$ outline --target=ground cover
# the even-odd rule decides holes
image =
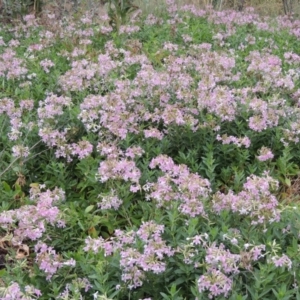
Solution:
[[[215,11],[210,7],[200,9],[190,5],[179,6],[168,0],[164,11],[157,15],[147,15],[133,7],[128,23],[118,14],[102,15],[100,21],[92,18],[88,13],[77,19],[70,17],[57,21],[51,13],[41,26],[32,14],[24,17],[22,23],[0,27],[0,244],[0,299],[283,299],[300,299],[299,213],[300,57],[300,21],[285,17],[272,18],[260,17],[251,7],[243,11]]]

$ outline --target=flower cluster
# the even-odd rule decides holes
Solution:
[[[84,58],[84,59],[72,62],[72,68],[60,77],[60,84],[65,91],[81,91],[87,88],[92,87],[96,87],[99,83],[98,81],[104,80],[108,76],[110,72],[118,67],[115,61],[111,58],[109,53],[108,53],[98,55],[98,63],[92,62]]]
[[[210,184],[208,180],[202,178],[197,174],[191,173],[186,165],[176,165],[171,158],[165,155],[160,155],[151,161],[149,166],[152,170],[158,166],[160,170],[164,172],[164,176],[159,177],[156,183],[148,183],[142,188],[147,192],[146,199],[148,200],[152,199],[156,201],[158,207],[166,205],[172,201],[179,201],[179,211],[188,216],[193,217],[200,215],[205,216],[204,206],[204,202],[207,198],[210,192]]]
[[[14,157],[23,158],[28,157],[30,152],[29,153],[29,148],[25,146],[21,145],[16,145],[12,147],[12,154]]]
[[[277,267],[286,267],[290,270],[292,267],[292,262],[290,258],[286,255],[284,254],[281,256],[275,256],[271,257],[271,263],[272,263]]]
[[[102,194],[97,197],[101,198],[101,202],[97,203],[98,207],[103,210],[106,209],[111,209],[118,210],[118,209],[123,202],[121,199],[120,200],[116,194],[115,196],[115,190],[111,190],[111,191],[108,195],[106,194]]]
[[[101,182],[105,182],[110,179],[120,179],[126,181],[132,182],[134,185],[131,186],[132,191],[139,189],[139,181],[141,174],[140,170],[136,166],[133,158],[142,156],[143,150],[139,147],[128,148],[125,152],[118,148],[113,144],[99,143],[97,147],[98,151],[103,155],[107,155],[107,159],[101,162],[99,166],[97,176]]]
[[[214,297],[222,294],[226,297],[231,290],[233,282],[232,277],[227,275],[234,274],[238,274],[241,268],[248,270],[252,270],[252,263],[264,256],[262,253],[265,249],[265,245],[256,245],[245,244],[245,251],[242,251],[238,254],[232,254],[222,243],[218,246],[214,243],[209,246],[205,241],[203,244],[203,238],[199,245],[203,245],[206,250],[205,262],[207,272],[200,277],[197,282],[199,291],[200,293],[206,290],[210,293],[208,295],[210,299]],[[195,240],[195,236],[193,240]]]
[[[260,161],[266,161],[273,158],[274,156],[274,155],[271,150],[272,149],[270,149],[266,147],[262,147],[259,151],[259,156],[257,156],[257,159]]]
[[[9,125],[7,124],[5,129],[7,133],[9,140],[21,145],[16,145],[12,147],[13,152],[13,156],[25,156],[28,152],[28,147],[23,145],[24,141],[19,140],[22,136],[25,131],[30,132],[34,126],[34,122],[22,117],[27,113],[33,110],[33,100],[22,100],[19,104],[19,108],[12,99],[4,97],[4,98],[0,99],[0,116],[2,115],[7,116],[9,121]]]
[[[209,272],[204,275],[201,276],[197,282],[197,284],[199,292],[204,292],[202,291],[208,290],[209,292],[209,296],[208,294],[209,299],[213,299],[213,297],[218,296],[224,294],[225,297],[227,297],[232,288],[233,283],[232,279],[228,277],[220,271],[215,269],[211,269]]]
[[[165,256],[172,256],[174,252],[166,243],[161,236],[164,231],[164,225],[159,225],[152,221],[150,221],[142,224],[137,231],[124,232],[120,230],[115,230],[115,236],[106,241],[102,238],[94,239],[89,238],[85,240],[86,245],[84,248],[85,251],[90,251],[98,252],[100,247],[104,252],[105,256],[109,256],[114,253],[118,252],[120,256],[120,266],[122,270],[122,281],[126,282],[129,289],[132,289],[141,286],[146,278],[146,273],[151,272],[157,274],[164,272],[166,268],[166,264],[163,260]]]
[[[88,141],[80,141],[77,143],[68,143],[68,135],[72,134],[72,130],[76,132],[77,128],[70,128],[62,130],[56,129],[57,119],[59,116],[63,116],[65,112],[65,107],[70,107],[72,105],[71,98],[50,94],[44,101],[40,101],[38,110],[39,122],[39,135],[44,143],[50,147],[56,148],[56,157],[65,157],[68,161],[72,160],[71,156],[77,156],[80,160],[88,156],[92,153],[93,149],[93,145]]]
[[[240,259],[241,258],[239,254],[233,254],[221,244],[218,246],[214,243],[207,247],[205,259],[207,272],[199,278],[197,283],[199,292],[207,290],[209,291],[209,299],[213,298],[213,296],[217,296],[222,294],[226,297],[231,289],[232,288],[233,280],[225,275],[231,274],[231,273],[235,274],[239,273],[238,267]]]
[[[28,72],[27,68],[24,66],[25,64],[23,60],[19,58],[16,57],[16,52],[9,48],[7,48],[4,53],[0,54],[0,78],[3,77],[9,79],[19,79],[24,77]]]
[[[0,226],[7,231],[13,231],[13,235],[12,243],[16,245],[22,244],[23,241],[27,239],[34,240],[41,238],[46,229],[46,224],[56,225],[60,227],[64,226],[64,222],[61,216],[61,212],[54,204],[60,200],[64,200],[64,192],[57,188],[52,191],[48,190],[44,192],[40,192],[40,190],[32,188],[31,191],[31,199],[37,203],[34,205],[23,205],[18,209],[6,211],[0,213]]]
[[[57,96],[53,94],[49,94],[46,98],[45,100],[39,102],[39,107],[37,111],[39,119],[39,124],[40,126],[48,124],[55,123],[55,117],[63,115],[63,111],[64,107],[69,107],[71,104],[71,98],[67,97],[59,96]]]
[[[43,69],[46,73],[49,73],[50,72],[49,68],[56,66],[55,65],[52,61],[48,59],[45,59],[41,61],[40,64]]]
[[[223,210],[230,210],[233,212],[243,215],[249,215],[252,220],[253,225],[269,222],[280,221],[280,213],[277,208],[278,202],[275,196],[270,193],[278,187],[278,182],[265,173],[263,177],[259,177],[254,175],[248,177],[243,190],[237,194],[235,194],[230,190],[227,195],[218,191],[213,197],[213,208],[215,212],[219,213]]]
[[[32,300],[37,299],[42,295],[41,291],[29,285],[25,286],[24,290],[22,292],[21,288],[18,283],[14,282],[13,282],[6,288],[0,288],[0,292],[1,300]]]
[[[218,141],[222,141],[222,144],[228,144],[232,143],[239,147],[245,146],[245,148],[249,148],[251,144],[251,140],[247,137],[239,138],[233,136],[229,136],[226,134],[221,136],[219,135],[218,134],[216,138]]]
[[[263,54],[257,51],[252,51],[246,59],[248,61],[250,61],[250,65],[248,67],[247,71],[252,74],[259,76],[263,79],[257,83],[257,89],[263,91],[267,88],[268,90],[272,86],[279,87],[288,90],[292,91],[295,86],[294,82],[295,78],[290,74],[283,75],[282,70],[282,63],[281,59],[277,56],[266,53],[267,54]]]
[[[70,146],[71,150],[71,154],[74,156],[78,156],[79,159],[82,159],[90,155],[93,151],[93,146],[90,142],[86,141],[80,141],[77,143],[72,143]]]
[[[214,243],[206,250],[206,254],[205,261],[207,265],[207,269],[217,269],[222,272],[226,274],[234,273],[238,273],[239,272],[238,267],[238,263],[240,259],[240,255],[230,253],[228,249],[225,249],[225,247],[222,243],[218,246]]]
[[[286,114],[282,107],[285,103],[285,100],[281,99],[271,99],[274,100],[270,104],[260,99],[255,98],[251,98],[251,102],[249,101],[248,111],[254,115],[249,118],[248,123],[249,128],[256,132],[260,132],[267,129],[267,128],[271,128],[277,126],[279,122],[279,118],[286,116]]]
[[[65,266],[75,266],[76,263],[74,259],[66,260],[68,261],[63,261],[60,255],[57,254],[55,250],[51,247],[48,246],[44,243],[39,241],[35,246],[36,257],[35,260],[41,270],[45,272],[47,276],[46,279],[49,280],[51,279],[53,275],[57,272],[57,270]]]
[[[82,290],[83,288],[86,293],[92,286],[88,279],[86,278],[77,278],[73,280],[72,281],[72,282],[67,284],[64,291],[58,295],[57,299],[60,300],[66,300],[73,299],[73,297],[81,297],[78,299],[83,299],[83,297],[80,292],[81,288]]]

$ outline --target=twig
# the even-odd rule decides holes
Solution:
[[[3,174],[7,172],[12,165],[20,158],[18,157],[14,159],[5,170],[1,173],[0,174],[0,178],[1,178]]]

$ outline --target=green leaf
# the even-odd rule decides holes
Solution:
[[[214,227],[210,229],[210,235],[212,236],[212,240],[215,240],[216,236],[217,238],[218,232],[218,227]]]
[[[85,210],[85,212],[86,214],[90,212],[94,209],[94,205],[89,205]]]
[[[259,295],[259,299],[260,299],[267,294],[273,289],[271,288],[266,288],[266,290],[265,290],[261,293]]]
[[[289,178],[285,178],[285,182],[288,187],[292,186],[291,185],[291,180]]]
[[[78,221],[77,223],[82,230],[85,231],[85,229],[81,222],[82,221]]]
[[[21,186],[17,183],[15,183],[14,188],[15,186],[15,190],[19,192],[22,191]]]
[[[6,192],[10,192],[11,190],[10,186],[4,181],[2,183],[3,187]]]
[[[162,293],[160,293],[164,300],[165,299],[170,299],[168,295],[164,293],[160,292]]]

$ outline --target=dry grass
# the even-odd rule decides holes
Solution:
[[[80,15],[86,11],[92,12],[95,17],[101,15],[106,12],[103,2],[107,2],[109,0],[41,0],[42,6],[42,11],[40,15],[41,17],[46,14],[55,14],[57,20],[65,15],[76,14]],[[266,15],[274,17],[284,14],[283,0],[244,0],[244,7],[254,7],[257,12],[262,15]],[[214,8],[219,10],[230,9],[238,9],[241,0],[175,0],[176,3],[180,5],[194,5],[199,8],[204,8],[209,5],[214,5]],[[161,0],[135,0],[135,4],[145,13],[153,13],[157,15],[163,14],[165,11],[165,1]],[[300,15],[300,0],[284,0],[287,1],[292,1],[293,12],[298,18]],[[1,13],[1,8],[3,5],[3,0],[0,0],[0,15]]]
[[[82,12],[87,10],[95,14],[103,13],[104,9],[103,2],[108,2],[108,0],[43,0],[42,2],[46,12],[50,6],[52,11],[55,10],[60,16],[66,13],[71,13],[75,11]],[[267,15],[273,17],[284,14],[283,0],[244,0],[244,7],[254,7],[257,12],[262,15]],[[203,8],[209,5],[214,5],[215,9],[221,10],[226,9],[238,9],[241,0],[175,0],[176,3],[180,5],[191,4],[199,8]],[[164,12],[165,8],[165,1],[161,0],[135,0],[136,5],[142,9],[146,13],[154,13],[159,14]],[[284,0],[292,2],[293,12],[296,16],[300,16],[300,0]],[[76,2],[80,4],[75,5]]]
[[[254,7],[259,14],[264,15],[275,16],[284,14],[283,4],[282,0],[245,0],[244,7]],[[239,0],[175,0],[180,5],[191,4],[197,6],[195,7],[203,8],[208,5],[214,4],[215,8],[220,10],[225,9],[238,9],[239,4]],[[136,0],[137,5],[144,11],[153,13],[154,12],[161,12],[164,7],[164,1],[160,0]],[[293,7],[293,11],[296,15],[300,15],[300,0],[292,0]]]
[[[284,188],[283,186],[280,194],[279,197],[280,202],[290,205],[291,204],[299,204],[300,202],[300,175],[299,175],[289,178],[290,182],[290,183],[289,187],[287,184]]]
[[[70,13],[75,10],[78,12],[88,10],[97,14],[103,11],[103,5],[101,4],[102,0],[77,0],[77,2],[81,4],[75,5],[76,1],[74,0],[43,0],[43,5],[45,12],[54,11],[58,14]],[[263,15],[275,16],[284,14],[283,4],[282,0],[244,0],[244,7],[250,6],[255,8],[257,12]],[[203,8],[209,5],[214,5],[215,8],[220,10],[225,9],[238,9],[240,0],[175,0],[179,5],[192,4],[199,8]],[[165,4],[163,0],[135,0],[135,2],[145,13],[154,13],[159,14],[163,12],[165,8]],[[300,0],[291,0],[293,4],[293,11],[296,15],[300,15]]]
[[[40,15],[41,19],[42,19],[49,14],[55,14],[56,19],[60,19],[64,16],[69,15],[77,16],[81,16],[87,11],[91,13],[96,21],[97,17],[106,13],[106,9],[104,5],[100,3],[100,0],[77,0],[78,4],[76,6],[76,0],[43,0],[42,10]]]

